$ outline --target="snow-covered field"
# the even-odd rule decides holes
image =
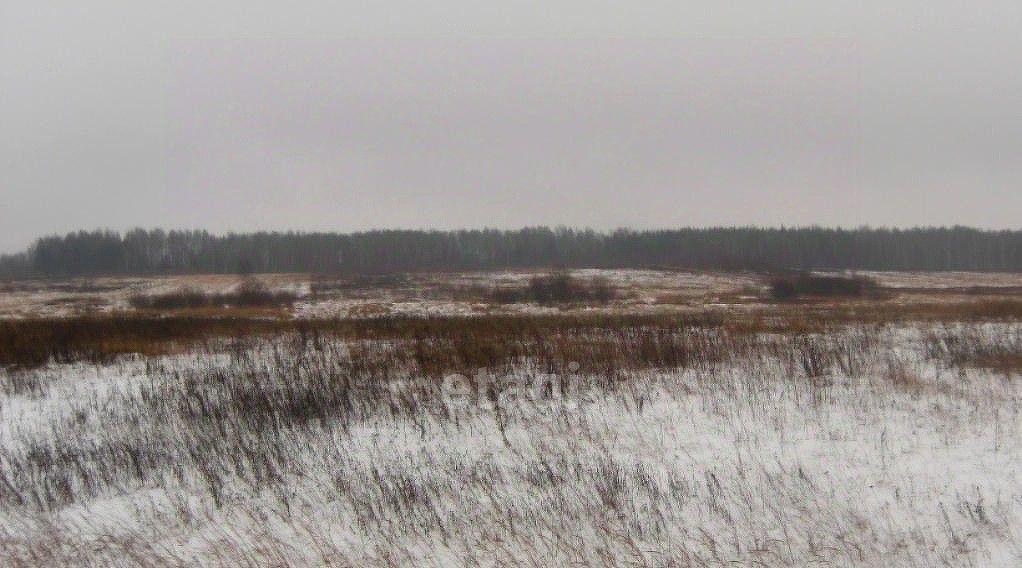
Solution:
[[[689,272],[662,270],[617,270],[587,269],[570,271],[580,281],[605,280],[619,296],[605,305],[543,306],[526,303],[495,304],[485,294],[494,288],[522,286],[542,271],[481,272],[452,274],[420,273],[367,279],[314,276],[303,274],[272,274],[244,277],[229,275],[195,275],[152,277],[117,277],[0,283],[0,320],[36,317],[70,317],[87,314],[105,314],[131,312],[131,297],[194,290],[215,294],[232,291],[248,278],[256,278],[270,290],[295,292],[298,300],[287,314],[296,318],[355,318],[389,316],[452,316],[490,314],[530,314],[590,311],[613,313],[677,313],[708,305],[748,307],[761,301],[765,288],[765,276],[748,273]],[[869,272],[859,274],[871,277],[894,294],[893,302],[945,301],[953,292],[994,294],[1001,290],[1022,295],[1022,274]]]
[[[822,333],[791,331],[736,334],[723,327],[654,329],[628,327],[507,337],[519,354],[479,374],[469,395],[453,389],[453,373],[480,373],[459,364],[470,339],[360,340],[292,335],[218,340],[180,355],[126,358],[102,365],[80,363],[0,372],[0,566],[307,566],[1019,566],[1022,559],[1022,390],[1016,358],[1022,353],[1022,323],[835,324]],[[578,361],[557,362],[559,354],[581,354]]]
[[[133,296],[163,294],[185,289],[214,294],[232,291],[247,278],[255,278],[272,290],[287,290],[297,294],[298,300],[290,314],[297,318],[376,317],[388,315],[434,316],[469,315],[484,313],[550,313],[572,308],[554,308],[525,304],[496,305],[485,298],[485,292],[496,287],[525,286],[531,278],[545,271],[446,273],[418,273],[368,279],[312,276],[305,274],[270,274],[245,277],[230,275],[196,275],[149,277],[117,277],[0,283],[0,319],[39,317],[70,317],[87,314],[105,314],[132,311],[130,301]],[[600,278],[608,281],[622,295],[618,300],[597,309],[604,311],[668,312],[719,299],[721,295],[733,295],[745,288],[754,288],[763,285],[755,275],[643,270],[606,270],[586,269],[572,271],[573,276],[584,281]]]

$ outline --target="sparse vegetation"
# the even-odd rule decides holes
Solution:
[[[701,308],[644,314],[602,310],[436,317],[389,316],[352,319],[249,317],[230,307],[199,317],[187,300],[102,316],[0,320],[0,565],[360,565],[617,565],[631,560],[646,565],[1008,565],[1020,553],[1021,504],[1010,496],[1019,466],[1021,414],[1022,301],[1009,296],[968,297],[941,302],[891,303],[860,296],[808,303],[781,302],[740,309]],[[587,279],[540,275],[536,289],[555,305],[593,302]],[[472,389],[455,397],[445,388],[456,373]],[[962,465],[984,463],[982,476]],[[377,282],[339,291],[370,291]]]
[[[348,277],[333,277],[322,275],[313,278],[310,287],[311,293],[316,296],[332,292],[359,291],[368,289],[373,290],[386,289],[409,285],[410,281],[404,274],[377,274],[375,275],[356,275]]]
[[[346,340],[407,340],[437,338],[456,341],[458,353],[470,353],[496,349],[506,353],[507,347],[525,339],[553,335],[574,337],[598,328],[623,335],[650,332],[672,334],[683,330],[718,329],[737,336],[764,333],[822,333],[835,326],[858,324],[887,325],[910,322],[952,322],[1015,321],[1022,318],[1022,300],[996,300],[939,304],[858,306],[824,305],[812,309],[784,305],[737,314],[715,310],[663,315],[603,314],[537,315],[490,315],[428,318],[393,316],[358,319],[316,319],[312,320],[241,317],[230,311],[211,317],[187,315],[143,315],[123,314],[50,319],[0,320],[0,365],[36,367],[47,362],[108,361],[121,354],[163,354],[216,339],[296,333],[328,336]],[[470,366],[480,362],[471,358],[464,363]]]

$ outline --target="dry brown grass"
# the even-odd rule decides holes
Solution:
[[[292,311],[289,306],[201,306],[170,309],[143,308],[134,310],[131,315],[146,318],[154,318],[171,317],[175,318],[220,319],[224,318],[243,319],[253,318],[258,319],[284,319],[290,317]],[[115,313],[110,317],[121,317],[124,315]]]
[[[135,315],[0,323],[0,357],[105,360],[122,353],[159,354],[189,349],[187,357],[119,361],[98,368],[7,371],[0,395],[27,397],[42,410],[17,417],[0,455],[0,565],[22,565],[470,565],[622,565],[631,560],[648,565],[931,565],[984,564],[987,547],[1017,546],[1016,506],[997,497],[1011,492],[1017,458],[1018,383],[978,372],[975,382],[958,378],[973,366],[1022,352],[1016,312],[1002,305],[908,306],[898,309],[836,302],[664,315],[559,315],[302,320],[217,316],[162,317]],[[435,378],[454,371],[469,376],[484,366],[496,385],[473,400],[451,400]],[[509,376],[543,387],[548,372],[567,378],[559,398],[543,392],[532,401],[499,395]],[[985,474],[929,475],[959,463],[991,463]],[[1009,320],[1009,325],[968,325],[962,321]],[[545,548],[535,546],[562,533],[567,537]],[[115,505],[135,516],[110,514]],[[439,551],[436,563],[420,556]],[[377,550],[400,552],[377,559]]]
[[[1022,335],[1007,335],[999,337],[995,342],[975,330],[967,331],[946,327],[942,331],[930,333],[927,339],[927,350],[930,358],[942,361],[948,367],[967,367],[990,370],[1008,376],[1022,372]]]
[[[592,314],[556,315],[491,315],[425,318],[397,316],[339,320],[293,320],[274,308],[250,308],[239,311],[216,308],[202,308],[171,315],[121,314],[54,319],[0,320],[0,365],[37,366],[48,361],[104,360],[126,353],[155,354],[176,348],[175,344],[191,344],[211,339],[285,333],[324,334],[352,339],[382,339],[419,340],[426,337],[454,341],[464,346],[465,353],[493,348],[505,353],[514,343],[547,335],[579,336],[596,329],[623,335],[636,332],[669,334],[692,329],[716,329],[733,336],[767,333],[798,335],[825,331],[831,327],[859,323],[1006,321],[1022,320],[1022,300],[989,300],[947,304],[900,305],[864,303],[838,303],[771,306],[749,310],[724,310],[706,309],[687,313],[658,315]],[[1019,353],[1001,351],[976,355],[984,366],[1018,369]],[[489,356],[465,357],[466,365],[492,361]]]
[[[922,380],[916,371],[911,368],[905,361],[892,357],[887,360],[884,368],[883,379],[895,388],[901,391],[919,395],[926,389],[927,383]]]
[[[975,360],[976,366],[996,371],[1005,374],[1010,374],[1022,372],[1022,352],[1007,352],[992,354],[980,357]]]
[[[693,305],[696,299],[691,294],[677,293],[665,293],[655,296],[655,303],[662,305],[677,305],[684,306]]]

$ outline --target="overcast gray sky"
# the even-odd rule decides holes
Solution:
[[[508,227],[554,223],[598,228],[733,224],[915,225],[956,223],[1001,228],[1022,226],[1022,2],[503,2],[148,2],[0,0],[0,251],[19,250],[39,235],[83,228],[167,227],[217,230]]]

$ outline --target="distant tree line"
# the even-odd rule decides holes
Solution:
[[[1022,231],[988,231],[963,227],[900,229],[758,228],[714,228],[607,232],[538,227],[515,230],[467,230],[449,231],[381,230],[348,234],[281,232],[217,235],[204,231],[133,230],[123,234],[110,231],[78,232],[38,239],[25,253],[0,257],[0,276],[55,276],[267,272],[298,272],[357,274],[545,267],[666,268],[742,270],[803,270],[810,269],[1022,271]]]

